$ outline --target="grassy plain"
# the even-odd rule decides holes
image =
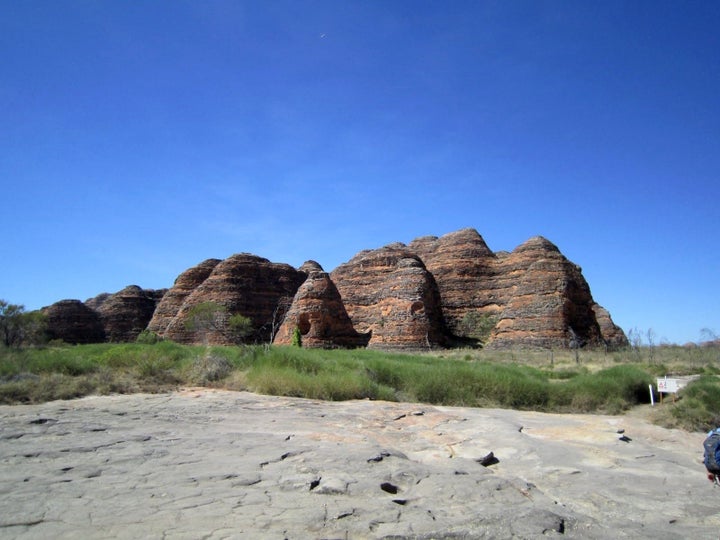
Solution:
[[[481,407],[497,407],[556,412],[602,413],[617,414],[650,401],[649,388],[658,376],[698,376],[675,400],[652,409],[651,420],[666,426],[702,431],[720,424],[720,347],[678,347],[630,348],[619,352],[581,351],[577,359],[572,351],[515,351],[451,350],[412,354],[396,354],[365,350],[324,350],[263,346],[217,347],[189,346],[168,342],[150,344],[105,344],[16,349],[0,349],[0,403],[32,403],[100,394],[167,391],[183,386],[203,386],[327,400],[370,399]]]

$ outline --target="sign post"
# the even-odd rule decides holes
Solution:
[[[660,394],[661,404],[662,402],[664,392],[672,394],[674,403],[675,399],[675,395],[679,389],[678,379],[668,379],[666,375],[665,377],[661,378],[657,378],[657,387]]]

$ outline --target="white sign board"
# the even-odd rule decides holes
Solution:
[[[679,389],[678,380],[676,379],[669,379],[665,377],[663,378],[657,378],[657,384],[658,392],[665,393],[677,393]]]

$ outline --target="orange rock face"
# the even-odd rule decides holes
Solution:
[[[181,273],[176,279],[172,288],[167,291],[158,305],[148,325],[148,330],[163,336],[172,322],[173,322],[188,296],[207,279],[210,274],[221,261],[218,259],[209,259]]]
[[[445,345],[447,336],[445,331],[437,285],[420,258],[399,243],[375,250],[361,252],[348,262],[335,269],[330,275],[339,290],[348,313],[356,330],[371,334],[368,348],[391,349],[424,349]]]
[[[228,318],[237,314],[252,319],[252,331],[248,341],[290,344],[295,327],[300,330],[304,347],[366,347],[393,350],[414,350],[448,346],[481,344],[491,348],[528,347],[536,348],[613,347],[627,346],[627,339],[605,309],[595,303],[579,266],[566,259],[555,245],[541,237],[532,238],[511,252],[492,252],[476,229],[464,229],[439,237],[421,237],[406,245],[399,243],[361,252],[329,274],[315,261],[308,261],[298,269],[249,254],[234,255],[224,260],[210,259],[182,273],[156,306],[147,328],[166,338],[185,343],[234,344]],[[127,341],[134,339],[161,292],[129,287],[113,295],[102,294],[86,303],[62,303],[46,308],[51,316],[51,330],[60,338],[70,342]],[[189,329],[187,323],[194,308],[208,302],[223,307],[211,328]]]
[[[296,327],[301,334],[302,346],[314,348],[327,348],[342,347],[346,348],[363,347],[368,344],[370,334],[359,334],[354,328],[346,310],[339,292],[327,273],[316,263],[310,261],[300,268],[309,275],[298,290],[275,337],[274,344],[291,345]]]
[[[286,264],[272,263],[266,259],[248,254],[237,254],[217,263],[206,261],[203,268],[195,267],[190,277],[183,275],[166,295],[177,304],[179,299],[183,299],[174,315],[165,319],[166,324],[163,329],[154,316],[149,328],[167,339],[183,343],[196,343],[231,344],[235,342],[227,322],[228,317],[238,314],[251,319],[254,333],[248,337],[250,341],[266,342],[270,339],[273,315],[279,304],[293,297],[307,275]],[[225,316],[220,318],[216,327],[202,332],[188,328],[186,322],[193,307],[208,302],[217,304],[225,308]],[[200,278],[206,270],[210,270],[206,278],[190,290],[191,277]],[[173,310],[169,309],[164,312],[168,314]],[[158,309],[165,307],[162,302]]]
[[[597,321],[599,325],[602,336],[609,349],[616,349],[622,347],[628,346],[628,340],[622,329],[613,322],[608,311],[600,305],[595,303],[592,307]]]
[[[603,345],[603,338],[592,307],[594,303],[588,286],[582,275],[579,267],[567,260],[553,244],[541,237],[535,237],[522,244],[500,262],[499,274],[519,276],[505,305],[501,311],[499,321],[492,333],[488,346],[493,348],[516,347],[565,348],[588,345],[597,347]]]
[[[420,255],[437,282],[441,295],[442,308],[448,328],[458,337],[464,337],[463,319],[471,312],[490,317],[494,325],[487,338],[486,345],[492,348],[522,347],[563,348],[588,345],[617,347],[628,343],[623,332],[613,323],[607,311],[595,303],[579,267],[566,259],[554,244],[541,237],[532,238],[510,253],[493,253],[475,229],[464,229],[438,238],[432,237],[416,239],[407,247]]]
[[[135,285],[131,285],[114,294],[102,294],[85,302],[87,306],[97,311],[103,324],[106,341],[115,342],[130,342],[135,341],[138,335],[147,328],[149,322],[153,316],[158,303],[167,290],[145,290]]]
[[[448,330],[457,336],[462,336],[464,332],[461,328],[464,317],[470,312],[475,312],[488,315],[496,315],[500,310],[508,295],[506,282],[497,277],[497,257],[488,247],[479,233],[473,229],[464,229],[439,238],[435,237],[425,237],[414,240],[408,246],[408,250],[418,255],[423,261],[428,271],[433,275],[440,293],[442,311]]]

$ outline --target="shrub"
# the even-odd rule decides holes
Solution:
[[[672,416],[679,426],[689,430],[708,431],[720,425],[720,381],[716,376],[704,375],[684,388],[681,394],[682,400],[671,409]]]
[[[155,344],[163,339],[157,334],[151,331],[146,329],[139,333],[136,339],[136,343],[141,344]]]
[[[23,305],[11,304],[4,300],[0,299],[0,345],[7,347],[17,347],[33,345],[39,345],[47,341],[46,331],[47,325],[47,318],[42,312],[38,311],[26,312]]]
[[[300,327],[295,327],[293,331],[293,333],[291,341],[291,345],[295,347],[302,347],[302,339],[301,332],[299,328]]]
[[[461,336],[471,338],[477,340],[481,343],[485,343],[488,339],[492,331],[495,327],[499,319],[496,315],[486,313],[482,313],[478,311],[468,311],[464,316],[459,324],[458,329]]]
[[[590,372],[585,366],[575,368],[566,368],[554,370],[547,370],[546,372],[548,379],[560,380],[564,381],[567,380],[572,379],[580,375],[587,374]]]
[[[23,378],[10,383],[0,385],[0,402],[9,403],[23,402],[30,403],[38,403],[61,399],[71,399],[83,396],[93,392],[93,385],[88,378],[70,376],[58,373],[54,373],[44,376]]]
[[[618,365],[600,371],[597,373],[578,376],[559,386],[554,395],[554,404],[560,407],[565,407],[569,406],[572,411],[587,412],[612,409],[613,411],[624,410],[633,405],[649,401],[648,386],[654,382],[653,378],[645,371],[635,365]]]
[[[247,382],[250,389],[260,393],[336,401],[352,399],[375,399],[394,400],[395,394],[391,388],[370,381],[364,374],[354,371],[330,372],[314,373],[297,371],[288,366],[267,366],[263,369],[251,370],[248,374]]]
[[[217,333],[234,343],[240,343],[254,331],[251,319],[240,314],[230,314],[225,306],[214,302],[204,302],[191,307],[187,313],[184,325],[186,329],[198,333],[202,338],[206,343],[212,333]]]
[[[228,359],[219,355],[209,353],[195,358],[192,365],[190,377],[192,383],[203,385],[210,383],[216,382],[228,376],[234,367]]]
[[[228,324],[230,335],[235,343],[239,343],[249,336],[254,332],[252,321],[249,317],[244,316],[240,314],[234,314],[228,320]]]

